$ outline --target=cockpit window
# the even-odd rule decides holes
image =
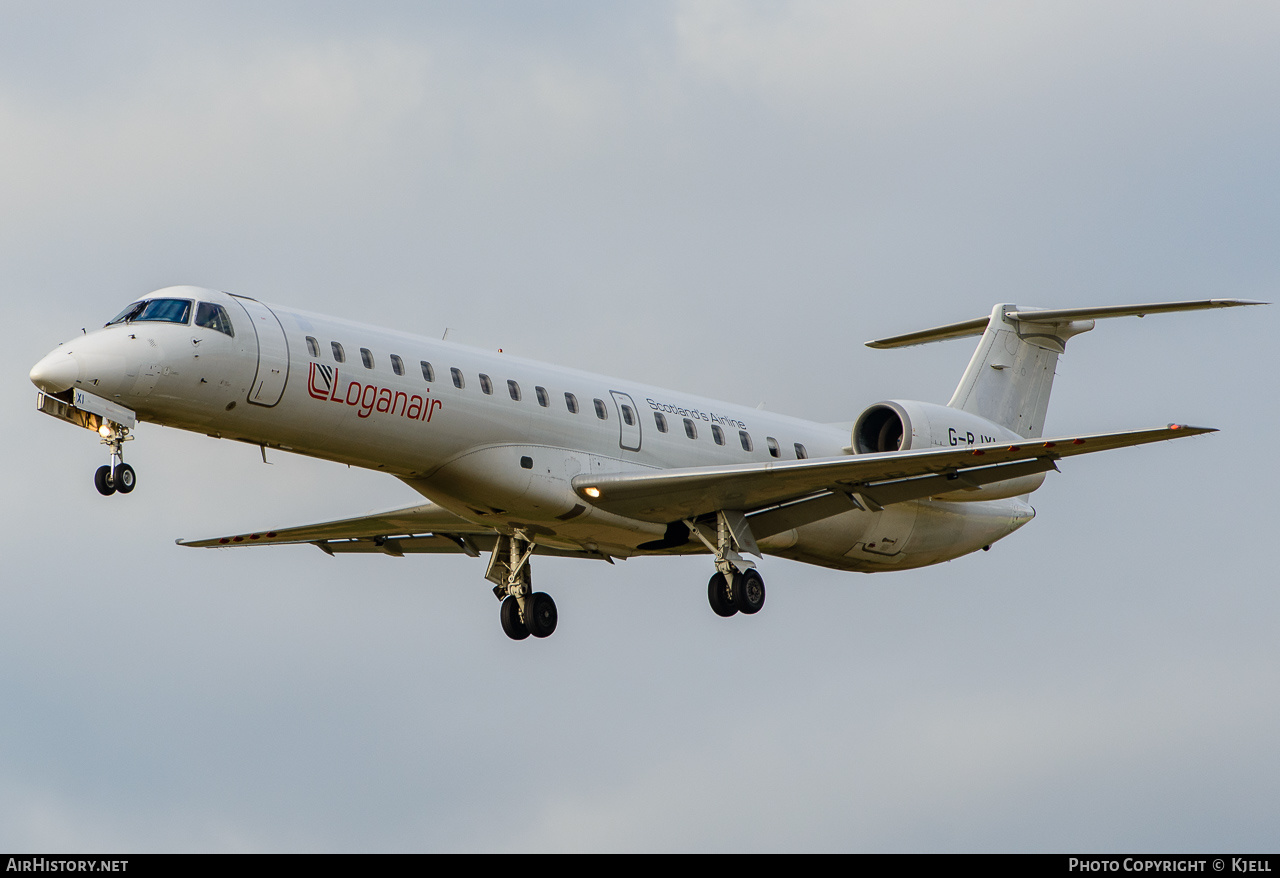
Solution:
[[[222,306],[212,303],[202,302],[197,305],[196,318],[196,325],[202,327],[209,328],[234,337],[234,331],[228,314]],[[314,339],[308,339],[309,347],[315,344]]]
[[[192,301],[187,299],[152,299],[132,304],[106,325],[143,321],[166,322],[180,324],[189,324]]]
[[[114,318],[106,324],[108,326],[132,321],[139,315],[148,303],[144,300],[130,305]]]

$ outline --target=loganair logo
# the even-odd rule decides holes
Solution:
[[[430,421],[434,411],[443,405],[441,401],[370,384],[362,384],[353,380],[347,383],[345,389],[340,389],[338,370],[332,366],[310,362],[308,392],[314,398],[359,408],[358,417],[367,418],[374,412],[390,414],[413,420]]]

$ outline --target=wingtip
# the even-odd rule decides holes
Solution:
[[[1186,424],[1170,423],[1166,427],[1172,431],[1179,431],[1194,435],[1218,432],[1219,428],[1195,426]]]

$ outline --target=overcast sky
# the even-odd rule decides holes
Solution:
[[[1143,428],[1179,421],[1220,427],[1216,435],[1070,460],[1033,497],[1038,519],[990,551],[925,570],[864,576],[765,559],[768,607],[754,618],[718,619],[706,604],[707,557],[596,563],[538,558],[536,584],[556,596],[561,625],[549,641],[513,643],[502,634],[481,559],[329,557],[310,547],[210,551],[176,548],[173,540],[304,523],[416,500],[392,478],[254,448],[143,424],[126,453],[140,480],[131,496],[99,497],[91,477],[107,454],[93,435],[39,414],[27,370],[50,349],[156,287],[185,282],[488,347],[824,421],[846,421],[886,397],[946,402],[972,351],[971,341],[876,353],[863,340],[987,314],[996,301],[1051,308],[1218,296],[1274,300],[1280,280],[1280,7],[1273,2],[985,3],[59,3],[0,1],[0,286],[10,335],[0,351],[0,396],[10,445],[0,532],[0,849],[12,851],[1250,851],[1274,849],[1280,814],[1280,606],[1274,566],[1277,516],[1276,307],[1110,321],[1074,340],[1059,366],[1046,433]]]

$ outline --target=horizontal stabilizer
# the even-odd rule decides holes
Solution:
[[[985,317],[954,323],[902,335],[867,342],[866,346],[878,349],[886,349],[918,345],[951,339],[981,335],[986,329],[989,323],[989,317]]]
[[[1065,309],[1028,309],[1007,311],[1005,316],[1010,320],[1042,324],[1060,324],[1125,316],[1144,316],[1151,314],[1268,304],[1257,300],[1235,299],[1212,299],[1203,300]],[[886,349],[918,345],[957,338],[981,335],[987,327],[991,318],[984,317],[950,324],[897,336],[867,342],[866,346],[877,349]]]

